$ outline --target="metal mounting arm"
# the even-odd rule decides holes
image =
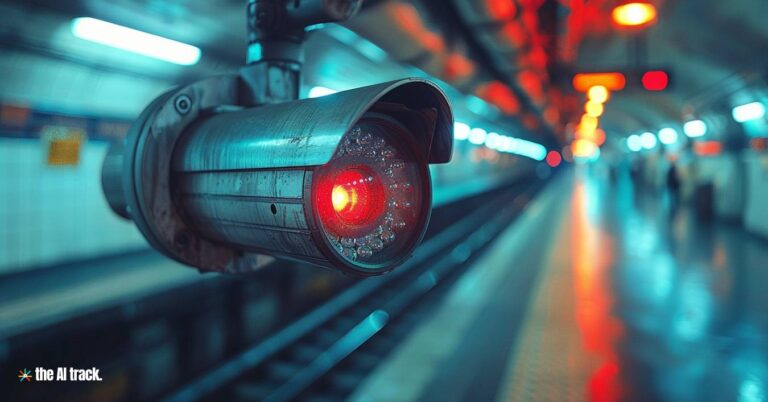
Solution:
[[[298,99],[301,81],[301,70],[303,63],[303,44],[305,37],[305,29],[310,26],[322,23],[344,21],[356,14],[362,4],[362,0],[249,0],[247,10],[248,45],[247,58],[247,66],[242,69],[240,74],[245,84],[245,92],[242,97],[243,106],[256,106],[283,102]]]

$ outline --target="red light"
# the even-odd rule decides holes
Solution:
[[[668,74],[664,71],[648,71],[643,75],[642,80],[642,84],[645,89],[649,91],[662,91],[666,89],[669,83],[669,78]]]
[[[700,156],[714,156],[718,155],[722,153],[723,148],[721,143],[716,141],[698,141],[700,142],[695,142],[693,147],[696,154]]]
[[[496,20],[506,20],[514,18],[516,14],[517,10],[516,5],[513,1],[507,0],[486,0],[486,8],[491,16]]]
[[[520,106],[519,101],[511,89],[500,81],[494,81],[477,88],[476,95],[499,108],[504,114],[511,115],[517,114],[520,110]]]
[[[475,66],[472,61],[471,61],[461,54],[454,52],[449,55],[446,60],[444,70],[443,72],[446,79],[450,81],[465,79],[472,75],[475,70]]]
[[[350,166],[333,175],[325,178],[318,184],[317,201],[318,212],[321,218],[330,230],[340,235],[345,235],[363,226],[377,223],[385,208],[385,200],[384,189],[378,176],[365,166]]]
[[[546,157],[546,161],[549,166],[554,168],[560,165],[562,161],[562,158],[559,152],[553,150],[548,153]]]

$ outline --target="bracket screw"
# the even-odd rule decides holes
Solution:
[[[184,115],[188,113],[191,109],[192,101],[190,97],[186,95],[180,95],[175,99],[174,104],[175,108],[180,114]]]

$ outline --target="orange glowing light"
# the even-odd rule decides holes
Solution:
[[[722,153],[723,148],[721,143],[717,141],[699,141],[694,143],[694,151],[697,155],[702,156],[714,156],[718,155]]]
[[[512,1],[506,0],[486,0],[486,8],[491,17],[495,20],[506,20],[514,18],[517,12],[516,4]]]
[[[587,115],[583,115],[580,122],[578,128],[577,126],[577,131],[582,132],[586,132],[590,133],[594,132],[597,128],[600,121],[595,117]]]
[[[594,140],[598,146],[602,146],[605,142],[607,138],[605,131],[599,128],[595,130]]]
[[[588,159],[591,158],[597,154],[599,148],[596,143],[586,139],[576,139],[571,145],[572,153],[575,158],[584,158]]]
[[[466,79],[474,73],[475,69],[475,64],[463,55],[455,52],[449,55],[446,59],[443,74],[446,80],[451,81]]]
[[[648,3],[637,2],[633,3],[629,3],[618,6],[613,9],[612,14],[613,21],[619,26],[632,27],[640,27],[652,24],[657,19],[657,11],[654,5]]]
[[[604,86],[598,85],[592,87],[588,89],[587,94],[588,99],[593,102],[599,103],[603,103],[607,102],[610,98],[610,94],[609,90]]]
[[[507,85],[499,81],[494,81],[478,87],[475,92],[477,96],[498,107],[505,115],[513,115],[519,113],[520,109],[520,104],[517,97]]]
[[[353,191],[351,194],[344,186],[340,185],[333,186],[332,195],[332,204],[335,211],[340,212],[352,204],[353,207],[357,200],[356,192]]]
[[[619,91],[625,88],[626,84],[626,79],[624,74],[616,72],[606,72],[602,73],[580,73],[575,75],[572,82],[574,87],[577,91],[585,92],[596,86],[602,86],[611,91]]]
[[[768,147],[768,138],[753,138],[750,142],[751,148],[756,151],[765,151]]]
[[[602,103],[592,101],[588,101],[585,106],[585,111],[586,115],[594,117],[601,117],[604,111],[604,107]]]

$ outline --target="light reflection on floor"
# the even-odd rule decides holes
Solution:
[[[622,391],[619,379],[619,364],[614,345],[623,333],[622,324],[612,316],[613,300],[610,280],[610,270],[615,260],[613,252],[615,248],[615,240],[600,226],[601,212],[604,207],[595,182],[588,180],[579,180],[575,183],[571,207],[571,240],[572,267],[574,282],[574,311],[583,347],[590,354],[599,361],[598,367],[589,377],[586,391],[590,400],[603,402],[616,401],[621,398]]]
[[[768,279],[768,242],[748,235],[737,225],[700,222],[686,205],[672,212],[665,195],[654,190],[634,188],[627,176],[612,184],[598,172],[582,172],[575,185],[572,201],[572,247],[576,297],[574,306],[585,348],[603,359],[604,365],[593,374],[588,385],[589,400],[748,401],[765,400],[768,375],[766,336],[768,332],[768,293],[764,289]]]

